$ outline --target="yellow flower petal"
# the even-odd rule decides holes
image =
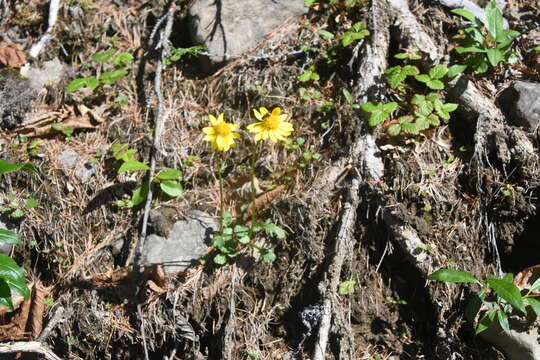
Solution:
[[[215,118],[216,117],[212,115],[208,115],[208,117],[210,121],[212,124],[213,125],[214,125],[219,121]]]
[[[215,129],[212,127],[205,127],[202,129],[203,133],[210,135],[214,135],[215,133]]]
[[[271,115],[274,116],[279,116],[281,112],[281,109],[278,107],[277,107],[273,109]]]
[[[270,133],[269,131],[269,137],[272,142],[276,143],[278,142],[278,138],[276,136],[275,132],[271,131]]]
[[[268,109],[264,107],[260,107],[259,110],[262,116],[263,114],[263,116],[269,113]]]

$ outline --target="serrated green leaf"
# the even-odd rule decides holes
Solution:
[[[243,237],[239,237],[238,240],[240,243],[246,245],[250,243],[250,237],[248,236],[241,236]]]
[[[421,83],[426,83],[430,81],[430,79],[429,75],[425,74],[420,74],[414,77],[418,81],[423,82]]]
[[[96,62],[108,62],[115,53],[117,51],[113,48],[107,50],[106,51],[94,54],[91,59]]]
[[[36,173],[38,173],[37,169],[30,163],[11,163],[0,159],[0,174],[4,174],[17,171],[28,171]]]
[[[87,77],[85,78],[78,78],[71,81],[66,88],[66,92],[70,93],[78,90],[85,87],[93,89],[96,88],[99,84],[99,82],[96,77]]]
[[[276,257],[275,253],[271,250],[267,249],[261,249],[260,251],[263,261],[270,263],[274,262],[276,259]]]
[[[346,295],[350,294],[354,292],[354,288],[356,284],[356,281],[354,280],[348,280],[339,284],[338,290],[338,294],[343,296]]]
[[[233,220],[231,212],[225,211],[223,213],[222,211],[221,221],[224,227],[226,227],[232,224]]]
[[[396,102],[389,102],[391,103],[387,103],[382,106],[383,111],[389,114],[397,109],[398,105]]]
[[[396,136],[400,134],[401,130],[401,124],[397,123],[390,125],[387,130],[388,134],[391,136]]]
[[[10,291],[12,295],[18,295],[24,297],[24,299],[28,299],[30,294],[26,281],[24,271],[13,259],[6,255],[0,253],[0,277],[6,282],[9,287]]]
[[[282,240],[286,238],[286,234],[284,230],[275,224],[267,221],[261,224],[267,235],[272,236],[274,236],[279,239]]]
[[[182,171],[175,169],[169,169],[159,172],[156,176],[156,178],[160,180],[174,180],[179,178],[182,177]]]
[[[442,64],[434,67],[429,71],[429,75],[431,79],[440,79],[444,77],[448,71],[448,69],[446,65]]]
[[[444,89],[444,83],[439,80],[431,80],[426,83],[426,84],[430,89],[435,90],[440,90]]]
[[[430,125],[435,126],[439,126],[440,124],[440,120],[438,116],[434,114],[430,114],[427,118],[427,121],[428,119]]]
[[[401,125],[403,131],[409,134],[416,135],[419,133],[419,128],[418,130],[417,124],[413,123],[405,123]]]
[[[118,173],[121,173],[125,172],[130,171],[150,170],[150,167],[145,163],[134,160],[128,160],[123,163],[118,170]]]
[[[407,65],[403,67],[402,73],[403,73],[408,76],[413,76],[419,74],[419,69],[415,66],[411,65]]]
[[[172,180],[167,180],[159,183],[160,187],[162,191],[166,194],[171,197],[175,197],[180,196],[183,192],[183,187],[179,182]]]
[[[133,55],[129,53],[123,52],[115,56],[115,57],[112,62],[115,67],[125,66],[130,65],[133,61]]]
[[[23,210],[19,209],[16,209],[10,213],[10,217],[17,219],[25,216],[25,212]]]
[[[479,283],[478,279],[477,279],[469,273],[457,270],[449,269],[444,269],[444,268],[436,271],[428,276],[428,280],[434,280],[446,282],[457,283]]]
[[[506,301],[516,309],[526,314],[522,296],[521,298],[520,290],[513,284],[501,279],[491,278],[487,280],[488,285],[494,290],[496,294]]]
[[[21,239],[19,235],[9,230],[0,228],[0,243],[16,244],[20,244],[21,243]]]
[[[447,73],[447,77],[449,78],[453,78],[465,71],[467,67],[467,65],[461,65],[457,64],[450,67],[449,68]]]
[[[223,265],[227,263],[227,256],[224,254],[217,254],[213,259],[214,263],[219,265]]]
[[[530,305],[532,310],[533,310],[536,315],[536,316],[540,318],[540,301],[534,298],[526,298],[525,301],[528,305]]]
[[[30,198],[26,200],[26,204],[25,205],[27,209],[31,209],[39,205],[39,201],[35,199],[31,198]]]

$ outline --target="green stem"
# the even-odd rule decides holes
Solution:
[[[220,204],[220,211],[219,215],[220,231],[221,233],[223,230],[223,223],[224,201],[224,191],[222,171],[222,162],[223,158],[221,153],[219,153],[219,157],[217,163],[217,174],[219,182]]]
[[[253,146],[251,159],[250,164],[250,171],[251,193],[251,229],[255,223],[256,217],[257,217],[256,198],[255,175],[255,168],[258,150],[256,142]]]

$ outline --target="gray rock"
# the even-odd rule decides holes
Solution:
[[[498,101],[503,111],[509,120],[515,125],[522,126],[528,130],[536,130],[540,122],[540,84],[536,83],[531,83],[520,81],[515,81],[501,93]]]
[[[85,184],[89,182],[90,178],[95,174],[97,169],[97,165],[93,163],[89,162],[87,162],[82,166],[78,168],[75,172],[76,177],[78,178],[81,183],[81,184]]]
[[[80,157],[78,153],[72,149],[65,149],[60,155],[59,153],[58,159],[64,166],[70,168],[76,166],[79,161]]]
[[[216,64],[241,55],[255,47],[267,34],[281,25],[287,20],[304,14],[309,10],[304,5],[304,0],[198,0],[189,10],[191,37],[194,42],[206,46],[210,55],[210,63]]]
[[[167,237],[154,234],[149,235],[145,241],[142,252],[142,264],[147,265],[160,264],[165,272],[170,274],[186,270],[189,267],[194,264],[207,252],[210,235],[214,232],[218,230],[218,223],[209,215],[203,212],[197,211],[191,211],[188,215],[188,220],[175,221]],[[155,212],[153,217],[156,218]]]

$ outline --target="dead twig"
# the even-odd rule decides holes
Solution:
[[[29,54],[31,57],[36,58],[49,41],[54,37],[51,34],[54,27],[57,21],[58,16],[58,12],[61,4],[60,0],[51,0],[49,5],[49,9],[48,26],[46,31],[38,42],[31,47]]]
[[[21,353],[35,353],[39,354],[43,356],[49,360],[63,360],[56,355],[53,351],[48,348],[48,346],[38,341],[32,341],[30,342],[15,342],[7,344],[0,344],[0,354]]]

